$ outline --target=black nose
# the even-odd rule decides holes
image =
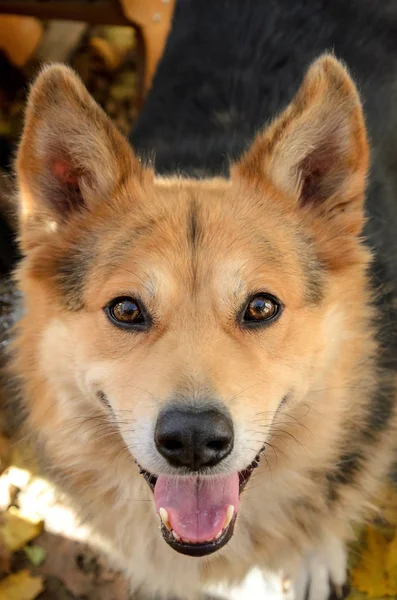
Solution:
[[[233,425],[230,417],[217,409],[198,410],[183,408],[170,408],[161,413],[156,424],[155,441],[158,451],[175,467],[187,467],[192,470],[198,470],[204,467],[210,467],[216,465],[230,453],[233,447],[234,438]]]

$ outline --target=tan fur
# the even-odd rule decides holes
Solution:
[[[161,595],[194,598],[206,581],[239,580],[254,565],[294,572],[305,553],[332,535],[348,540],[353,522],[361,519],[368,510],[392,457],[393,425],[380,434],[355,482],[341,487],[338,501],[330,510],[326,476],[337,465],[348,423],[362,423],[368,401],[377,384],[374,365],[377,353],[367,273],[370,256],[358,237],[363,225],[363,204],[368,157],[364,123],[357,93],[345,69],[330,56],[314,63],[292,105],[257,139],[226,180],[156,179],[151,170],[145,170],[70,70],[57,65],[42,72],[31,93],[17,165],[20,199],[21,241],[26,257],[17,273],[26,311],[17,329],[12,370],[19,379],[28,414],[26,427],[38,435],[43,462],[99,534],[114,561],[130,578],[133,588]],[[152,495],[132,459],[156,472],[155,458],[143,448],[159,409],[177,393],[197,399],[208,390],[227,404],[236,427],[236,455],[223,469],[243,470],[267,441],[265,456],[243,495],[235,535],[226,547],[206,560],[178,556],[161,538]],[[112,298],[126,294],[141,297],[157,318],[152,333],[136,335],[117,330],[107,319],[102,309]],[[86,208],[63,213],[55,208],[43,182],[53,159],[59,160],[58,147],[67,148],[67,176],[78,178]],[[266,290],[280,298],[286,307],[279,321],[261,331],[247,332],[237,327],[233,316],[252,292]],[[83,306],[77,309],[66,307],[59,266],[82,246],[89,268],[81,271]],[[319,187],[304,187],[305,171],[319,148],[320,172],[330,152],[333,161]],[[187,230],[192,203],[198,208],[197,242],[192,246]],[[95,394],[104,388],[114,411],[114,420]],[[276,414],[281,398],[289,394],[289,402]],[[319,296],[309,290],[316,276]],[[311,196],[320,192],[321,203]],[[320,148],[328,143],[324,157]]]

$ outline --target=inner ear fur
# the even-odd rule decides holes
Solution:
[[[19,191],[19,207],[22,236],[27,222],[34,223],[36,228],[49,220],[60,224],[77,211],[94,208],[98,202],[108,202],[115,190],[130,175],[141,176],[142,170],[128,143],[93,99],[77,75],[68,67],[61,65],[52,65],[42,70],[31,89],[27,105],[24,129],[16,160],[16,172]]]

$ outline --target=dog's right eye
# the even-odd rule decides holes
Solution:
[[[138,301],[129,297],[119,297],[107,304],[104,310],[111,322],[120,327],[142,331],[149,329],[150,321],[148,316]]]

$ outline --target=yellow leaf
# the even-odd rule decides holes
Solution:
[[[387,542],[381,533],[372,527],[368,527],[366,533],[366,546],[362,552],[359,563],[354,568],[352,572],[352,580],[355,587],[358,591],[366,592],[369,598],[375,598],[385,596],[387,592],[385,568],[385,564],[387,553]]]
[[[26,569],[11,575],[0,581],[0,600],[34,600],[44,589],[42,577],[32,577]]]
[[[0,538],[8,549],[13,552],[22,548],[30,541],[36,537],[41,533],[43,527],[43,523],[30,521],[25,518],[20,516],[19,512],[14,507],[10,507],[10,509],[2,515],[2,520],[0,523]]]
[[[356,590],[366,593],[368,598],[372,599],[376,598],[393,597],[397,596],[397,535],[389,541],[383,531],[367,526],[365,544],[358,562],[352,570],[352,581]]]
[[[389,589],[392,590],[397,595],[397,535],[395,535],[388,547],[385,567],[388,575],[389,585]]]
[[[24,551],[33,566],[39,566],[45,561],[46,557],[46,551],[41,547],[37,545],[32,545],[24,547]]]

